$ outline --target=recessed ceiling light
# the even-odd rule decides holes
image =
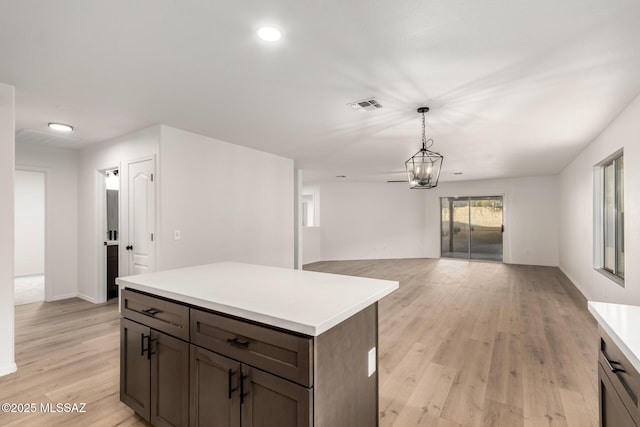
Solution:
[[[273,42],[277,41],[281,38],[282,34],[280,30],[274,27],[270,26],[265,26],[260,28],[257,32],[258,36],[262,39],[266,41]]]
[[[64,132],[71,132],[73,131],[73,127],[69,125],[60,123],[50,122],[49,124],[48,122],[48,127],[54,130]]]

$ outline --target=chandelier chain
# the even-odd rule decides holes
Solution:
[[[433,145],[434,142],[432,138],[427,139],[426,136],[425,114],[423,111],[422,116],[422,149],[425,150]]]

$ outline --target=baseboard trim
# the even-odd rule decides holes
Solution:
[[[57,301],[61,300],[78,297],[78,294],[76,293],[70,293],[72,294],[66,294],[53,296],[49,299],[45,301],[49,302]]]
[[[563,266],[559,265],[558,267],[563,274],[567,277],[572,284],[585,298],[588,302],[589,301],[593,299],[587,294],[582,285],[569,274],[567,272]]]
[[[95,298],[90,297],[83,294],[78,293],[74,296],[83,300],[96,304],[98,303]]]
[[[12,363],[8,365],[3,367],[0,367],[0,377],[3,376],[13,373],[17,371],[17,365],[14,363]]]

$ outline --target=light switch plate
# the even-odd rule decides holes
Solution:
[[[174,240],[177,241],[181,239],[181,234],[180,230],[174,230]]]
[[[368,353],[368,376],[371,377],[376,371],[376,347],[373,347]]]

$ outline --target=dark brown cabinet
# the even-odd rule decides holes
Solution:
[[[185,329],[176,319],[183,319],[188,329],[188,308],[144,295],[125,291],[121,299],[123,317],[121,321],[121,358],[120,399],[142,417],[156,426],[187,426],[189,413],[189,343],[168,334],[179,333]],[[185,319],[183,309],[187,310]]]
[[[600,427],[638,427],[640,420],[640,408],[637,395],[640,391],[640,377],[638,373],[604,330],[600,326],[600,346],[598,370],[600,423]]]
[[[271,426],[288,427],[307,426],[312,425],[311,412],[312,393],[309,389],[216,353],[203,349],[191,344],[191,426],[250,427]]]
[[[188,426],[189,392],[189,344],[183,341],[163,333],[151,329],[150,348],[150,362],[151,373],[150,377],[151,409],[150,422],[156,426]]]
[[[120,354],[121,358],[120,365],[120,400],[126,404],[142,417],[148,420],[150,419],[150,362],[147,355],[145,354],[146,338],[150,333],[150,328],[124,318],[121,319],[120,347],[121,349]]]
[[[240,363],[210,351],[191,345],[190,422],[190,426],[240,426],[240,390],[238,385],[240,368]]]
[[[144,293],[125,289],[121,295],[121,400],[155,426],[230,427],[306,427],[368,427],[377,425],[377,379],[375,351],[377,344],[377,304],[373,304],[322,334],[314,337],[276,328],[202,309]]]
[[[313,426],[312,413],[312,389],[306,388],[255,368],[243,364],[241,368],[241,377],[243,397],[242,412],[242,427],[258,427],[277,426],[286,427]]]

